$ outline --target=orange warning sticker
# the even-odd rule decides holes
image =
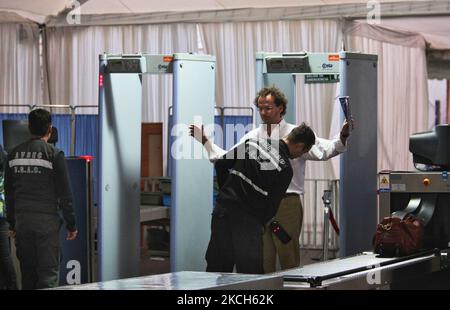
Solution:
[[[382,190],[389,190],[390,188],[390,184],[389,175],[385,175],[381,174],[380,176],[379,174],[379,189]]]
[[[330,54],[332,55],[328,55],[328,61],[339,61],[339,59],[340,59],[338,54]]]

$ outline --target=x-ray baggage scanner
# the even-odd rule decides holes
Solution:
[[[302,119],[297,119],[297,107],[298,101],[296,97],[296,75],[303,76],[304,85],[319,83],[331,83],[340,82],[340,96],[349,96],[351,104],[351,113],[356,122],[356,128],[351,135],[351,140],[347,147],[347,151],[341,156],[340,181],[340,257],[356,254],[371,249],[372,236],[377,223],[377,55],[344,52],[336,53],[266,53],[262,52],[256,54],[256,86],[258,90],[265,86],[275,85],[285,93],[289,102],[284,119],[288,122],[296,124],[301,123]],[[299,104],[316,104],[313,102],[302,102]]]
[[[177,147],[179,152],[184,152],[194,142],[188,134],[188,125],[194,123],[194,117],[201,117],[203,124],[214,124],[215,56],[181,53],[171,55],[149,55],[145,54],[125,55],[116,55],[104,54],[99,56],[99,107],[100,165],[98,231],[99,280],[103,281],[136,276],[139,274],[140,204],[141,118],[142,84],[142,74],[173,74],[173,104],[174,126],[178,125]],[[210,235],[210,218],[213,202],[213,171],[208,159],[193,159],[189,156],[177,156],[172,169],[172,194],[170,256],[171,262],[171,271],[203,271],[205,267],[204,255]]]

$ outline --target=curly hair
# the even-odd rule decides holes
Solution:
[[[279,90],[275,85],[270,86],[272,87],[265,87],[260,90],[254,100],[254,105],[258,107],[258,100],[259,98],[263,98],[271,94],[274,98],[275,105],[278,107],[281,106],[283,107],[283,111],[281,112],[281,116],[283,116],[286,114],[286,110],[288,101],[284,93]]]

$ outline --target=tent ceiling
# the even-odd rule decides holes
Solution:
[[[282,0],[278,1],[268,0],[166,0],[162,1],[158,0],[86,0],[78,2],[83,3],[81,7],[81,14],[95,15],[102,14],[133,14],[171,12],[187,12],[211,10],[224,10],[250,8],[259,8],[282,7],[323,6],[345,4],[362,4],[366,5],[371,2],[359,0]],[[74,0],[2,0],[0,3],[0,11],[6,11],[15,13],[40,23],[43,23],[47,17],[55,16],[60,12],[71,6]],[[414,2],[420,2],[427,3],[432,1],[410,0],[379,0],[378,2],[385,4],[389,3]],[[407,6],[405,6],[404,10],[408,10]]]
[[[52,15],[56,15],[65,8],[66,4],[70,2],[66,0],[38,0],[40,1],[32,0],[2,0],[0,3],[0,10],[9,12],[16,13],[21,16],[32,20],[41,23],[45,21],[46,17]]]
[[[314,6],[327,5],[368,3],[368,1],[356,0],[280,0],[276,1],[270,0],[184,0],[167,0],[163,1],[145,0],[90,0],[81,7],[84,14],[100,14],[109,13],[113,14],[134,13],[176,12],[198,11],[209,10],[223,10],[249,8],[265,8],[303,6]],[[410,2],[410,0],[379,0],[380,3],[401,2]],[[418,2],[425,0],[414,0]]]
[[[402,30],[419,33],[423,36],[431,49],[450,49],[450,17],[446,16],[436,16],[431,18],[427,17],[406,18],[382,19],[382,25],[389,28]]]
[[[370,9],[370,1],[352,0],[282,0],[278,1],[266,0],[124,0],[0,0],[0,22],[16,22],[23,18],[40,23],[45,23],[49,26],[68,26],[66,15],[73,7],[74,2],[81,4],[82,25],[111,25],[141,23],[187,22],[234,21],[303,19],[314,18],[364,17]],[[431,49],[450,49],[450,16],[416,17],[410,17],[398,18],[398,16],[419,15],[427,15],[427,11],[432,15],[450,13],[450,1],[405,1],[380,0],[381,6],[381,23],[383,27],[418,33],[422,34]],[[394,15],[397,18],[387,18]]]

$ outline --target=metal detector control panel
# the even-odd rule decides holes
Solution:
[[[286,73],[309,74],[339,74],[339,54],[335,53],[310,53],[304,52],[306,53],[262,53],[256,56],[265,59],[265,69],[263,73]]]
[[[118,57],[108,57],[107,68],[107,73],[142,73],[146,71],[145,58],[139,55],[129,56],[123,55]]]
[[[174,54],[144,54],[112,55],[104,54],[100,56],[101,60],[106,61],[106,70],[104,73],[110,74],[109,73],[145,74],[162,74],[173,73],[173,64],[175,60],[196,61],[215,61],[215,58],[208,55],[198,55],[190,53],[176,53]]]
[[[287,58],[279,57],[270,57],[266,59],[267,72],[270,73],[310,73],[311,71],[309,66],[309,62],[307,56],[302,57],[291,57]]]

